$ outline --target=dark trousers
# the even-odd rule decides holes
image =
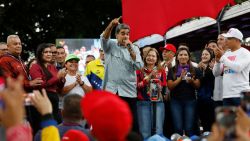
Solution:
[[[223,101],[214,101],[215,107],[216,108],[222,106],[223,106]]]
[[[197,102],[198,115],[201,122],[202,128],[203,126],[203,131],[211,131],[212,124],[215,122],[215,118],[214,101],[212,99],[208,99],[204,100],[198,99]]]
[[[122,97],[120,96],[121,99],[128,103],[129,106],[132,113],[133,119],[133,124],[132,131],[137,132],[135,133],[139,133],[138,123],[137,110],[137,98]]]
[[[164,101],[165,107],[165,115],[164,124],[163,131],[165,136],[169,138],[170,138],[173,133],[175,132],[173,130],[172,119],[170,105],[170,101]]]
[[[187,136],[191,136],[195,134],[195,130],[194,125],[196,125],[197,120],[196,115],[196,100],[181,100],[171,99],[170,103],[171,105],[171,110],[173,125],[174,132],[179,134],[182,135],[184,130]]]
[[[30,105],[32,106],[25,106],[26,113],[27,119],[29,122],[32,128],[33,133],[33,137],[37,132],[38,131],[41,129],[40,123],[41,121],[41,115],[34,106]]]
[[[240,98],[224,98],[223,101],[223,106],[239,106],[241,101]]]
[[[54,118],[57,122],[59,125],[62,121],[61,116],[59,116],[59,112],[60,114],[59,109],[59,98],[57,94],[58,93],[55,93],[47,92],[48,97],[52,105],[53,113],[52,113]]]

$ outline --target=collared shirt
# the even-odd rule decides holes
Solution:
[[[17,78],[19,75],[23,75],[24,77],[24,87],[27,91],[32,89],[33,87],[30,86],[29,82],[30,77],[28,73],[28,70],[26,66],[23,62],[20,56],[18,57],[11,55],[13,54],[8,53],[2,56],[1,55],[0,62],[0,67],[2,68],[5,77]]]
[[[136,57],[135,61],[133,61],[127,48],[118,45],[117,40],[115,41],[108,39],[106,39],[101,36],[101,42],[105,55],[105,75],[103,85],[103,89],[114,93],[118,93],[120,95],[118,96],[134,98],[137,97],[136,92],[137,94],[136,87],[136,70],[140,69],[143,67],[143,63],[140,54],[139,48],[133,45],[132,44],[132,48],[136,55]]]
[[[58,72],[55,66],[50,64],[47,67],[48,70],[51,74],[52,75],[51,78],[47,78],[47,77],[42,68],[39,64],[34,64],[30,69],[30,75],[33,80],[37,78],[41,78],[43,81],[40,86],[34,87],[34,89],[38,89],[45,88],[47,92],[51,92],[56,93],[58,89],[59,89],[63,88],[64,84],[63,79],[58,79],[57,75],[58,73]]]

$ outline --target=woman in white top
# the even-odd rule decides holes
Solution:
[[[81,96],[84,96],[86,92],[87,93],[91,91],[92,91],[92,87],[90,83],[86,77],[85,76],[78,73],[78,63],[80,59],[75,55],[74,54],[70,54],[66,57],[65,62],[65,68],[67,72],[67,74],[65,77],[66,81],[63,88],[62,93],[63,96],[69,94],[77,94]]]

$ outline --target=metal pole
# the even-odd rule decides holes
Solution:
[[[216,20],[217,21],[218,35],[222,32],[221,31],[220,23],[224,15],[227,8],[227,6],[225,6],[221,11],[219,15]]]
[[[164,36],[164,46],[167,44],[166,33]]]

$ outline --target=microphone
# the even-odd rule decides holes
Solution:
[[[133,51],[132,48],[131,44],[127,43],[129,44],[126,44],[127,47],[129,51]]]
[[[125,45],[129,48],[131,47],[131,44],[127,43],[129,44]]]

